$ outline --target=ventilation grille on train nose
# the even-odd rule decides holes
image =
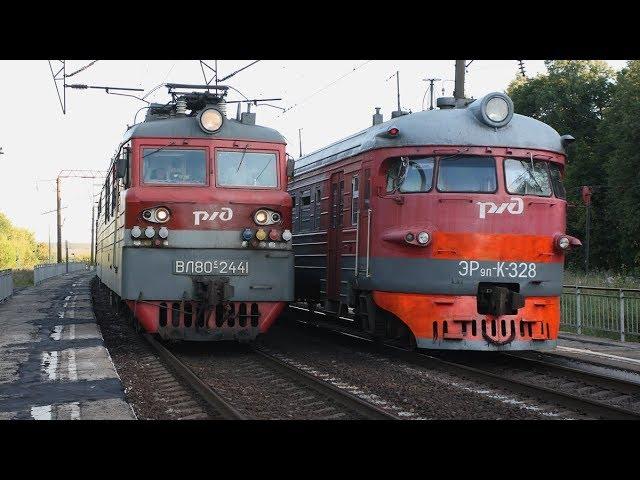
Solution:
[[[181,326],[181,317],[183,320],[183,326],[190,329],[193,325],[195,316],[195,323],[198,328],[204,328],[206,323],[207,315],[203,309],[199,309],[190,302],[161,302],[159,305],[158,319],[160,327],[166,327],[171,319],[171,326],[177,328]],[[232,303],[219,303],[215,306],[213,318],[215,326],[219,328],[225,325],[233,327],[237,324],[241,327],[245,327],[249,325],[256,328],[259,324],[260,311],[257,303]]]

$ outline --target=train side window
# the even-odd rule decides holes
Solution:
[[[359,209],[359,179],[357,175],[354,175],[352,179],[352,195],[351,218],[351,222],[353,226],[357,224]]]
[[[105,183],[105,224],[106,224],[109,218],[109,214],[110,208],[109,209],[110,201],[110,183],[111,185],[110,178],[110,174],[108,174]]]
[[[506,191],[512,194],[541,196],[546,197],[551,197],[551,188],[549,174],[547,167],[547,163],[543,161],[536,161],[532,162],[528,159],[505,159],[504,163]]]
[[[300,231],[307,231],[311,230],[312,226],[311,200],[311,190],[307,190],[302,192],[300,204],[299,214],[300,218]]]
[[[116,207],[118,198],[119,184],[119,180],[117,177],[115,170],[115,164],[111,175],[112,179],[111,206],[111,215],[113,216],[116,211]]]
[[[492,193],[497,192],[497,181],[496,166],[494,157],[466,156],[453,156],[440,158],[437,185],[438,191],[445,192]]]
[[[557,198],[566,199],[566,191],[562,181],[562,174],[560,165],[553,163],[549,163],[549,169],[554,193]]]

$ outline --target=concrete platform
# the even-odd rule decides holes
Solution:
[[[124,400],[123,387],[96,324],[91,304],[89,283],[94,273],[82,271],[49,279],[37,286],[20,290],[0,306],[0,419],[34,419],[87,420],[108,419],[112,420],[135,419],[135,415],[129,404]]]
[[[557,349],[551,353],[589,362],[636,372],[640,372],[640,344],[633,342],[622,342],[600,337],[595,337],[583,335],[561,332],[559,336]]]

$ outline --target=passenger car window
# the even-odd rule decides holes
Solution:
[[[549,168],[553,189],[555,196],[562,199],[566,199],[566,191],[564,185],[563,185],[561,169],[559,165],[554,163],[549,163]]]
[[[533,161],[526,159],[504,159],[506,187],[507,192],[513,194],[542,196],[547,197],[551,196],[551,188],[547,163],[543,161]]]
[[[413,193],[424,192],[431,190],[433,183],[433,175],[435,162],[433,157],[403,157],[392,160],[389,164],[387,172],[387,192]]]
[[[246,186],[269,187],[277,187],[277,157],[275,153],[252,152],[244,150],[230,151],[224,151],[218,150],[216,156],[216,166],[217,184],[221,186]]]
[[[160,184],[206,185],[206,154],[204,150],[143,148],[143,183]]]
[[[437,186],[438,190],[444,192],[466,192],[491,193],[497,191],[497,179],[495,161],[493,157],[456,156],[454,157],[445,157],[440,159]]]

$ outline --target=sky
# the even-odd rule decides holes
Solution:
[[[0,136],[0,209],[16,225],[34,231],[37,241],[56,241],[55,179],[62,169],[105,170],[128,125],[132,125],[137,111],[146,104],[134,98],[107,94],[102,90],[67,90],[66,115],[62,113],[48,61],[0,61],[0,90],[3,94]],[[299,155],[299,128],[302,139],[302,152],[308,153],[369,126],[376,107],[380,107],[386,121],[397,107],[396,71],[400,72],[401,109],[415,111],[429,108],[428,78],[437,78],[434,97],[453,94],[454,60],[338,60],[304,60],[292,61],[262,60],[226,82],[249,98],[283,98],[277,102],[267,102],[287,109],[286,113],[268,106],[251,107],[257,114],[257,124],[274,128],[284,135],[288,142],[287,151],[296,159]],[[143,96],[160,84],[167,82],[201,84],[204,79],[198,60],[102,60],[70,78],[66,82],[102,86],[144,88]],[[64,178],[62,182],[63,239],[75,243],[90,243],[92,197],[100,192],[99,180]],[[520,71],[517,60],[474,60],[467,69],[465,96],[477,98],[494,91],[504,91]],[[219,79],[248,64],[251,60],[219,60]],[[527,77],[545,72],[543,60],[524,60]],[[170,97],[163,86],[147,97],[149,101],[166,103]],[[92,60],[67,60],[66,72],[71,74]],[[627,61],[607,61],[615,69],[623,68]],[[231,90],[226,100],[242,99],[238,93]],[[235,106],[228,105],[228,115],[235,117]],[[137,122],[144,117],[145,110],[138,113]],[[215,60],[204,60],[213,67]],[[212,73],[205,69],[209,79]]]

